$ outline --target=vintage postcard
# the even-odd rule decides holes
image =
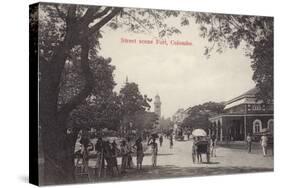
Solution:
[[[273,17],[167,10],[68,4],[38,3],[30,6],[30,91],[36,95],[30,108],[36,111],[30,118],[30,182],[37,185],[49,185],[154,179],[274,171],[273,132],[274,127],[273,106]]]

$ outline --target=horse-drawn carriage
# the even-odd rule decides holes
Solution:
[[[192,155],[192,159],[194,164],[196,162],[196,158],[199,163],[202,163],[202,154],[205,154],[206,156],[206,162],[209,163],[210,161],[210,142],[208,137],[207,136],[206,132],[202,129],[195,129],[192,133],[193,138]]]

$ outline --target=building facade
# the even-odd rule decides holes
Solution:
[[[258,90],[257,88],[253,88],[245,93],[225,103],[224,113],[214,116],[209,119],[211,123],[211,127],[209,130],[209,134],[215,134],[219,141],[225,141],[229,140],[234,141],[245,140],[248,134],[254,134],[265,131],[273,132],[273,103],[265,104],[262,100],[257,100],[255,96]]]

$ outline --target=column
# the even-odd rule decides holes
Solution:
[[[222,143],[223,139],[223,125],[221,123],[220,132],[220,140]]]
[[[219,124],[217,122],[216,127],[216,137],[218,140],[219,128]]]
[[[246,142],[247,138],[247,125],[246,114],[244,117],[244,139]]]

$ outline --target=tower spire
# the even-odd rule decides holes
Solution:
[[[127,85],[128,81],[128,76],[126,76],[126,80],[125,82]]]

